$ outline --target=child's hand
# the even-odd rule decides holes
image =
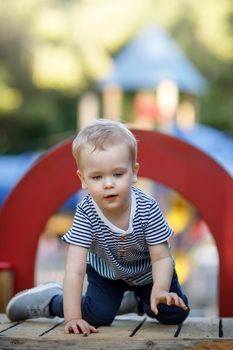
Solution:
[[[97,333],[98,331],[95,327],[88,324],[85,320],[81,319],[73,319],[65,323],[65,325],[64,330],[66,334],[71,333],[80,334],[84,334],[82,335],[87,336],[91,333]]]
[[[165,290],[153,290],[152,288],[151,297],[151,309],[156,315],[158,314],[158,310],[157,305],[160,303],[170,305],[175,305],[184,309],[185,311],[187,308],[187,307],[183,301],[176,293],[164,291]]]

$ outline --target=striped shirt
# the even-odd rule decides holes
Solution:
[[[152,270],[149,252],[149,245],[155,245],[166,241],[172,236],[173,232],[166,222],[156,201],[137,188],[132,187],[131,211],[128,230],[124,230],[115,226],[105,217],[88,193],[77,206],[72,227],[62,238],[65,242],[83,247],[88,249],[88,263],[103,277],[116,280],[121,279],[129,284],[138,285],[143,285],[152,282]]]

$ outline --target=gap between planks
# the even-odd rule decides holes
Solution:
[[[125,318],[121,319],[117,318],[114,322],[112,327],[100,327],[101,337],[104,333],[108,333],[108,336],[114,336],[142,337],[150,337],[154,335],[157,339],[166,338],[196,338],[229,338],[233,339],[233,319],[203,318],[188,318],[183,324],[170,326],[166,325],[162,325],[152,319],[145,317],[139,317],[137,318],[133,317],[130,319]],[[0,318],[0,336],[21,336],[29,331],[32,335],[41,337],[59,335],[63,335],[63,319],[57,318],[53,320],[43,319],[12,323],[8,321],[5,315]]]

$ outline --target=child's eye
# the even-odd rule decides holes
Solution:
[[[101,178],[101,176],[99,175],[97,176],[93,176],[92,179],[96,181],[100,180]]]
[[[114,175],[115,177],[119,177],[123,176],[123,173],[115,173]]]

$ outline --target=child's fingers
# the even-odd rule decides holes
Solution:
[[[154,313],[156,316],[158,313],[158,311],[157,304],[160,302],[155,299],[157,298],[153,298],[151,301],[151,309]]]
[[[152,313],[153,311],[156,316],[158,313],[158,308],[157,306],[159,303],[166,304],[169,306],[171,305],[175,305],[182,308],[182,309],[186,310],[188,309],[187,305],[185,305],[184,301],[175,293],[171,292],[169,293],[165,293],[161,295],[158,297],[151,298],[151,307]]]
[[[181,298],[179,298],[180,307],[184,309],[185,310],[189,309],[188,308],[187,306]]]
[[[179,304],[180,304],[178,295],[174,293],[169,293],[167,298],[169,302],[166,304],[171,305],[171,304],[179,306]]]
[[[69,322],[65,325],[64,330],[66,334],[71,333],[79,334],[81,333],[86,336],[87,336],[91,333],[95,333],[99,331],[93,326],[89,325],[86,321],[82,320],[72,320],[72,322]]]
[[[90,326],[84,322],[80,322],[79,327],[80,333],[81,333],[86,336],[88,336],[90,333],[90,328],[89,328]]]
[[[171,305],[171,304],[175,305],[184,309],[187,309],[187,307],[182,299],[183,298],[181,298],[175,293],[169,293],[167,297],[167,305]]]
[[[90,329],[91,333],[98,333],[98,328],[97,330],[94,326],[90,326]]]

